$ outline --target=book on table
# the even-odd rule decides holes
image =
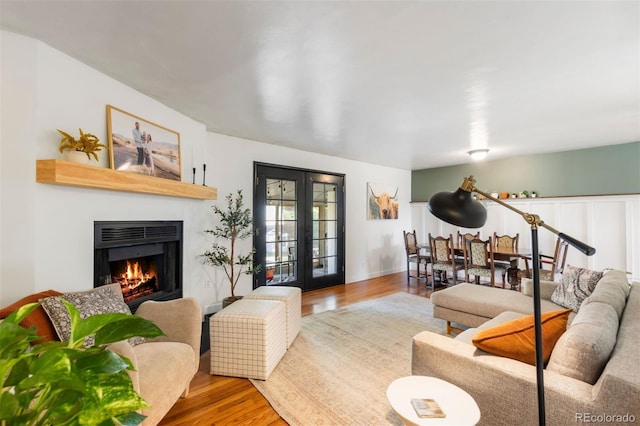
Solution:
[[[433,399],[428,398],[424,399],[415,398],[411,399],[411,403],[417,414],[419,418],[442,418],[446,417],[446,415],[441,408],[437,402]]]

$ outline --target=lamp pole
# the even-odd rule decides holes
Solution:
[[[588,256],[595,254],[595,249],[580,241],[561,232],[546,224],[536,215],[524,212],[489,194],[475,187],[473,176],[466,177],[459,189],[453,193],[449,192],[442,192],[434,195],[429,201],[429,210],[440,219],[458,226],[474,228],[482,227],[486,221],[486,210],[479,202],[471,200],[471,193],[475,192],[519,214],[531,226],[531,240],[533,271],[534,330],[535,346],[535,359],[537,390],[538,412],[539,425],[546,425],[545,412],[544,387],[544,372],[542,338],[539,250],[538,241],[538,228],[543,227]]]
[[[544,389],[544,375],[542,329],[541,318],[541,302],[540,285],[539,264],[538,227],[536,223],[531,223],[531,239],[533,271],[533,288],[534,310],[534,319],[535,357],[538,413],[539,425],[546,425]]]

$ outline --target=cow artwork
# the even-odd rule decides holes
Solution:
[[[389,185],[368,183],[368,219],[398,219],[398,203],[397,199],[398,189],[397,187],[393,188]],[[389,194],[393,191],[393,195]]]

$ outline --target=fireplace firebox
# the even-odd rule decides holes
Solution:
[[[125,300],[133,313],[141,303],[147,300],[170,300],[182,297],[183,221],[102,221],[94,223],[94,287],[112,283],[119,283]]]

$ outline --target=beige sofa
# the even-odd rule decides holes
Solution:
[[[547,425],[564,425],[577,423],[620,424],[640,421],[640,317],[640,285],[629,286],[625,273],[611,270],[602,277],[591,296],[584,300],[578,313],[554,347],[544,374]],[[536,370],[534,366],[508,358],[491,355],[476,348],[469,342],[478,329],[470,329],[454,338],[424,331],[413,338],[412,351],[412,374],[438,377],[465,389],[477,402],[481,411],[481,425],[538,424],[537,403]],[[521,316],[525,313],[507,311],[479,327],[484,328]],[[473,314],[464,318],[480,317],[485,312],[476,308]],[[491,305],[493,301],[478,299],[474,303]],[[544,282],[547,289],[557,284]]]

